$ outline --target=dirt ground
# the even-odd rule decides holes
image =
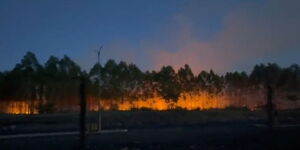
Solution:
[[[105,149],[134,150],[143,149],[151,149],[155,150],[166,149],[223,149],[227,150],[270,149],[299,149],[300,145],[299,141],[300,137],[300,110],[280,111],[278,114],[278,126],[271,130],[264,125],[266,121],[264,111],[257,111],[253,112],[244,110],[210,110],[208,111],[166,111],[162,112],[148,111],[112,112],[103,112],[103,126],[105,130],[112,129],[128,129],[128,132],[112,133],[105,133],[94,135],[88,135],[86,142],[86,149]],[[56,113],[58,114],[35,115],[31,116],[21,115],[12,115],[0,114],[0,121],[1,128],[0,133],[2,136],[19,134],[67,131],[74,131],[78,130],[78,118],[76,113]],[[78,149],[79,145],[79,137],[74,135],[67,136],[58,136],[31,138],[0,139],[0,150],[13,149],[11,150],[24,149],[37,150],[44,149],[48,150],[69,149]],[[90,114],[91,118],[96,117],[96,114]]]

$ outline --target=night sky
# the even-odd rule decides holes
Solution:
[[[159,69],[162,65],[171,65],[177,68],[185,64],[189,64],[195,72],[212,69],[219,73],[223,73],[227,71],[249,71],[257,63],[275,62],[283,66],[287,66],[293,63],[300,63],[300,0],[294,0],[109,0],[105,1],[97,0],[82,1],[74,0],[0,0],[0,71],[10,70],[19,62],[27,51],[31,51],[35,53],[42,64],[52,55],[60,57],[68,55],[86,70],[90,69],[96,61],[96,50],[103,44],[103,52],[101,64],[110,58],[135,63],[143,70]]]

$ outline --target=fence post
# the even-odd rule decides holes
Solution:
[[[80,124],[79,122],[80,128],[80,149],[83,150],[85,149],[86,133],[85,134],[86,130],[86,126],[85,128],[86,122],[86,92],[85,94],[86,90],[84,77],[81,77],[79,93],[80,95]]]
[[[268,120],[268,124],[271,129],[273,126],[273,92],[272,88],[270,84],[268,84],[267,87],[267,108]]]

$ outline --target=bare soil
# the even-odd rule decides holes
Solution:
[[[128,129],[128,132],[122,133],[106,133],[87,136],[86,149],[117,149],[121,150],[142,149],[151,149],[155,150],[166,149],[222,149],[226,150],[257,149],[300,149],[300,143],[300,110],[279,111],[277,119],[277,127],[270,129],[264,125],[266,121],[265,111],[233,110],[186,111],[179,110],[177,111],[164,111],[160,112],[154,111],[133,111],[123,112],[113,111],[103,112],[103,128],[107,130],[110,129]],[[14,115],[0,114],[0,135],[8,135],[34,133],[40,133],[68,131],[78,131],[78,113],[63,113],[32,115]],[[79,145],[79,136],[57,136],[33,138],[21,138],[0,140],[0,150],[10,149],[15,150],[20,149],[41,150],[78,149]],[[95,120],[97,113],[89,113],[89,120]]]

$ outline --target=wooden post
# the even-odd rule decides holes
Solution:
[[[274,119],[273,118],[273,92],[272,88],[270,84],[268,84],[267,87],[267,108],[268,120],[268,124],[271,129],[273,126]]]
[[[80,128],[80,149],[83,150],[85,149],[86,131],[86,126],[85,128],[86,122],[86,95],[85,91],[86,89],[85,85],[85,81],[83,77],[81,77],[80,90],[79,88],[80,100],[80,124],[79,122]]]

